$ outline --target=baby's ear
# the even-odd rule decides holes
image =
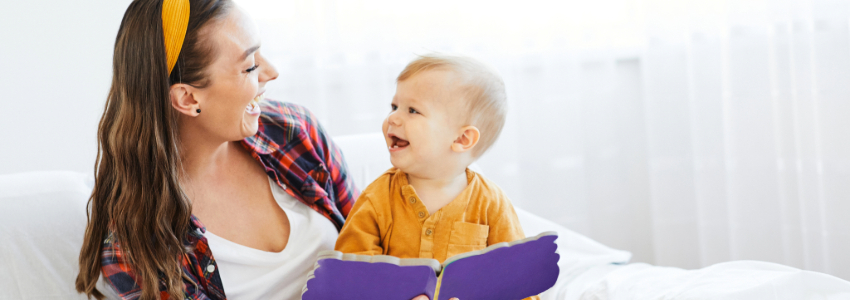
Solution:
[[[458,152],[465,152],[470,150],[478,143],[480,136],[480,132],[477,127],[473,126],[466,126],[461,129],[460,135],[453,143],[451,147],[453,151]]]

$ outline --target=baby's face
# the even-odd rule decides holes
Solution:
[[[427,70],[398,83],[396,93],[391,104],[391,111],[383,123],[383,132],[390,152],[392,165],[407,173],[422,176],[435,176],[441,173],[456,168],[453,164],[457,160],[451,159],[453,152],[450,145],[460,136],[462,125],[462,100],[451,82],[457,82],[457,77],[453,72],[441,70]]]

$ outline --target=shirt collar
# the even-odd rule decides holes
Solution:
[[[201,221],[195,216],[193,215],[191,215],[190,220],[191,227],[193,227],[193,231],[195,229],[197,229],[201,231],[201,233],[205,233],[206,231],[205,227]]]
[[[465,206],[472,192],[477,187],[478,181],[475,172],[467,168],[465,171],[467,179],[467,187],[458,195],[456,199],[463,198],[461,201],[454,201],[454,200],[445,206],[460,204],[460,202]],[[413,186],[409,183],[407,174],[399,169],[395,168],[396,172],[395,179],[401,188],[402,196],[406,199],[410,197],[419,197]]]
[[[258,129],[257,133],[253,136],[243,139],[242,143],[251,150],[259,154],[267,155],[274,152],[279,150],[280,146],[269,138],[264,132],[264,125],[261,117],[258,121]]]

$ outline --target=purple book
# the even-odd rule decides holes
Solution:
[[[393,256],[344,254],[337,251],[324,251],[319,254],[316,266],[310,274],[302,295],[302,300],[328,300],[332,299],[367,300],[379,299],[396,300],[409,300],[421,294],[427,295],[429,299],[446,300],[456,297],[462,300],[516,300],[540,294],[553,286],[559,275],[557,246],[554,242],[557,238],[556,232],[545,232],[538,235],[509,243],[499,243],[480,250],[453,256],[441,264],[435,259],[401,259]]]

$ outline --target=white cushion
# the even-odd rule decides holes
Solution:
[[[0,239],[3,245],[0,250],[0,299],[86,299],[75,291],[74,283],[78,270],[78,259],[86,224],[86,203],[91,191],[91,178],[81,173],[60,171],[34,172],[9,175],[0,175],[0,204],[3,208],[0,212]],[[111,289],[105,289],[111,294]]]

